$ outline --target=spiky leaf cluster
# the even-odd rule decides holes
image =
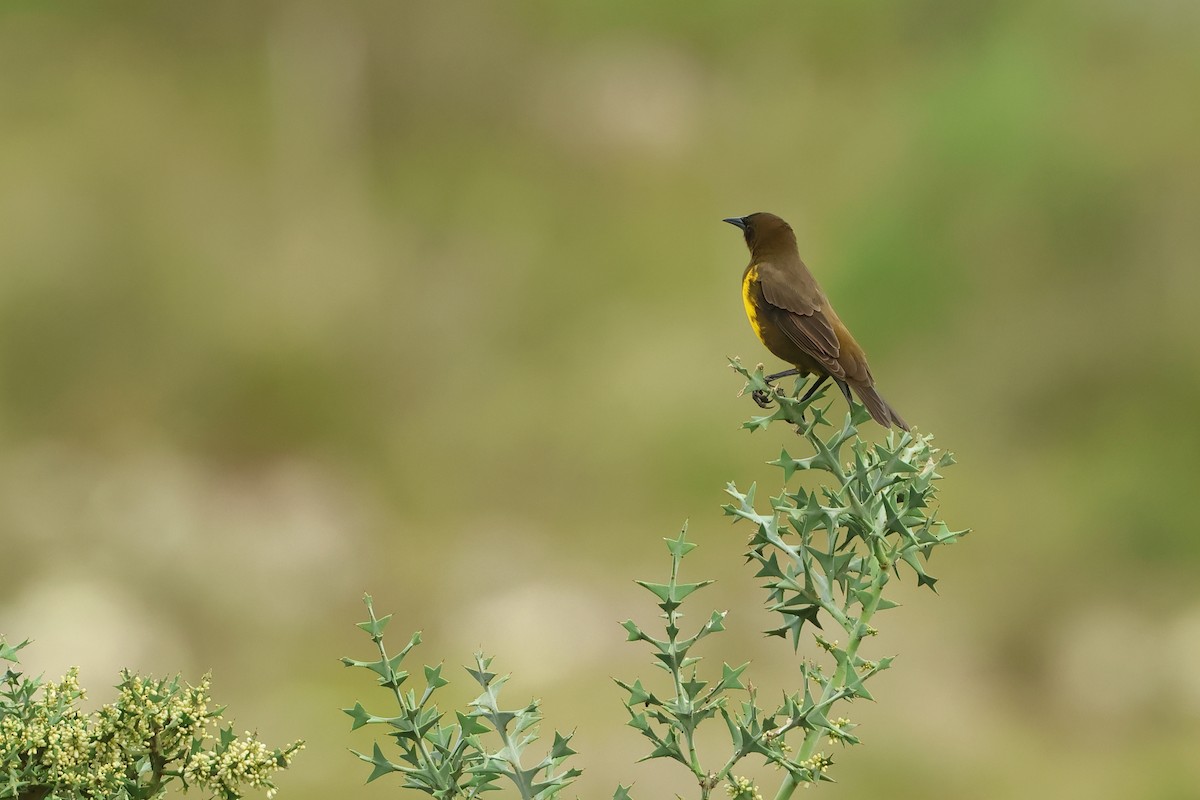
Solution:
[[[871,419],[863,407],[855,403],[840,426],[829,421],[823,392],[807,400],[799,399],[803,381],[789,394],[767,386],[760,366],[752,372],[734,360],[732,367],[747,380],[746,391],[771,391],[777,406],[771,414],[753,418],[743,426],[753,432],[778,422],[793,425],[812,454],[797,457],[784,448],[773,464],[783,472],[784,489],[770,500],[769,512],[758,511],[754,484],[743,494],[731,482],[726,490],[735,501],[724,507],[726,514],[755,525],[748,543],[747,559],[758,566],[756,576],[764,580],[768,608],[777,614],[781,624],[767,634],[788,638],[798,650],[804,625],[812,625],[816,646],[833,660],[831,670],[807,659],[801,669],[806,684],[803,693],[790,696],[776,716],[782,720],[774,735],[797,729],[805,730],[805,741],[798,756],[809,757],[822,739],[845,744],[858,743],[849,726],[829,720],[829,710],[841,700],[872,699],[865,682],[891,665],[891,657],[871,661],[858,655],[862,640],[877,633],[870,623],[876,613],[897,605],[883,593],[892,576],[912,573],[918,585],[934,589],[936,581],[925,565],[935,548],[955,542],[968,531],[953,531],[938,518],[934,507],[940,471],[954,463],[953,456],[932,446],[932,436],[889,430],[882,443],[869,443],[860,438],[857,426]],[[788,488],[797,473],[824,473],[830,480],[815,486]],[[845,646],[816,630],[840,629],[847,638]]]
[[[630,619],[622,623],[629,641],[644,642],[652,648],[654,665],[671,675],[671,691],[660,696],[636,680],[632,683],[616,681],[627,694],[624,703],[630,717],[628,724],[649,740],[653,749],[642,760],[665,758],[679,762],[693,773],[704,799],[722,782],[738,787],[731,770],[746,757],[756,755],[793,773],[797,780],[807,782],[821,779],[821,773],[791,759],[784,738],[773,734],[780,711],[769,715],[758,704],[756,689],[742,680],[749,663],[734,667],[722,662],[720,677],[707,680],[700,676],[698,666],[701,658],[690,654],[696,644],[710,635],[723,631],[727,612],[715,611],[689,636],[682,632],[680,606],[689,595],[713,582],[682,583],[679,579],[681,560],[698,545],[686,541],[686,526],[675,539],[665,539],[672,560],[668,583],[636,582],[656,596],[664,625],[664,637],[655,638]],[[731,743],[719,769],[708,769],[698,751],[695,734],[701,723],[719,716],[725,723]],[[733,692],[743,693],[744,701],[730,700]]]
[[[924,566],[936,546],[953,543],[968,531],[951,531],[933,509],[939,470],[954,464],[953,456],[932,446],[932,436],[889,431],[883,443],[869,444],[859,437],[857,425],[870,419],[864,408],[856,403],[840,427],[831,424],[818,404],[825,398],[821,392],[805,402],[798,399],[801,383],[792,395],[776,392],[777,408],[772,414],[751,419],[743,427],[755,431],[775,422],[791,423],[812,449],[812,455],[797,458],[783,448],[778,459],[768,462],[782,470],[785,487],[778,496],[770,498],[770,513],[759,513],[755,506],[756,486],[741,494],[732,482],[726,487],[735,502],[724,507],[726,514],[754,523],[747,557],[759,565],[758,577],[766,579],[771,609],[779,614],[783,624],[768,633],[790,638],[796,647],[805,622],[821,628],[820,619],[829,618],[849,634],[870,635],[863,618],[896,605],[882,596],[890,574],[911,570],[919,584],[933,589],[937,581]],[[832,486],[786,488],[794,475],[801,472],[823,472],[832,477]],[[734,360],[732,367],[747,379],[747,390],[765,390],[761,366],[751,373]]]
[[[896,605],[883,594],[891,575],[913,573],[919,585],[933,587],[936,581],[925,568],[932,549],[963,536],[938,520],[933,509],[939,470],[953,464],[953,457],[932,447],[930,436],[889,432],[882,443],[870,444],[859,437],[857,425],[869,419],[865,409],[855,403],[840,426],[830,423],[823,393],[800,401],[801,384],[789,395],[766,383],[761,366],[751,372],[734,360],[732,367],[747,380],[746,392],[775,399],[776,409],[743,424],[752,433],[778,423],[794,425],[809,453],[797,458],[785,448],[772,464],[782,469],[784,487],[765,512],[757,510],[754,485],[743,494],[731,483],[726,489],[736,502],[723,507],[727,514],[756,526],[748,541],[747,560],[755,564],[767,594],[767,606],[781,621],[768,634],[787,638],[798,651],[806,624],[814,634],[815,651],[799,663],[800,685],[772,709],[761,707],[753,685],[742,680],[746,665],[722,668],[721,679],[701,680],[692,648],[705,637],[724,629],[725,612],[715,612],[691,635],[681,633],[681,602],[710,581],[680,583],[681,559],[695,547],[683,534],[667,542],[672,561],[667,584],[638,582],[655,595],[665,623],[665,636],[656,639],[632,621],[623,622],[629,639],[650,645],[656,665],[670,674],[672,690],[659,694],[638,682],[617,681],[625,691],[630,723],[653,745],[648,757],[676,760],[692,772],[703,800],[723,781],[731,797],[758,797],[759,788],[731,771],[743,759],[753,755],[784,769],[777,798],[789,798],[798,785],[825,780],[833,759],[818,749],[822,744],[858,744],[854,723],[832,712],[843,702],[872,698],[865,682],[891,665],[891,657],[870,661],[858,654],[862,641],[876,632],[869,622],[876,612]],[[714,770],[707,768],[694,743],[697,726],[718,715],[725,721],[730,743]],[[826,485],[787,487],[800,472],[827,474]],[[827,638],[824,631],[841,628],[842,636]],[[731,692],[745,692],[736,703]]]
[[[466,671],[482,690],[466,712],[456,711],[451,723],[432,701],[435,693],[449,682],[442,675],[442,666],[423,666],[425,685],[418,696],[416,689],[402,689],[410,674],[400,668],[405,657],[421,640],[420,632],[415,633],[397,655],[388,657],[383,632],[392,615],[377,618],[370,595],[364,597],[370,619],[359,624],[376,646],[380,658],[369,661],[342,658],[344,665],[366,669],[377,675],[376,682],[390,693],[400,712],[393,716],[375,716],[358,703],[344,712],[353,718],[352,730],[368,725],[384,725],[398,752],[398,761],[391,760],[376,741],[370,755],[355,751],[355,755],[373,766],[368,782],[393,772],[403,775],[403,785],[442,799],[473,798],[498,787],[502,779],[512,784],[524,800],[552,800],[581,774],[578,769],[563,767],[574,751],[570,746],[571,736],[556,732],[547,754],[527,766],[524,759],[528,747],[538,739],[538,727],[542,717],[536,699],[520,709],[502,708],[499,695],[508,678],[489,671],[492,659],[478,652]]]

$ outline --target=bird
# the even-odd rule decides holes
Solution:
[[[772,354],[793,365],[793,369],[766,376],[767,383],[787,376],[815,374],[818,378],[801,399],[807,401],[826,380],[833,379],[850,403],[852,388],[874,420],[885,428],[895,426],[907,432],[909,426],[878,392],[864,352],[835,311],[817,281],[800,258],[795,234],[789,224],[775,214],[759,212],[745,216],[722,220],[741,229],[751,257],[742,277],[742,293],[746,313],[757,337]],[[755,399],[763,407],[769,406],[769,400],[756,394]]]

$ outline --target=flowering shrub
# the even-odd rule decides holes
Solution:
[[[230,726],[220,727],[224,709],[211,707],[210,677],[206,674],[195,687],[181,683],[180,679],[158,680],[122,671],[118,699],[93,713],[83,713],[76,705],[86,694],[79,684],[77,668],[71,668],[59,682],[44,682],[16,671],[17,654],[29,641],[11,646],[0,636],[0,661],[7,662],[0,689],[0,798],[86,800],[109,798],[116,800],[147,800],[164,796],[169,785],[177,782],[181,790],[198,789],[225,800],[240,798],[245,788],[266,788],[268,797],[274,794],[273,774],[287,766],[303,744],[297,741],[283,749],[270,749],[249,732],[238,738]]]

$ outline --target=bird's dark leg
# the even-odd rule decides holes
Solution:
[[[793,368],[787,370],[772,374],[765,377],[765,381],[769,384],[781,378],[792,376],[801,374],[799,368]]]
[[[800,403],[804,403],[809,400],[824,383],[829,377],[828,373],[821,375],[799,400]],[[803,425],[798,425],[797,430],[797,434],[803,433]],[[804,420],[804,411],[801,409],[801,419]]]
[[[830,377],[827,375],[822,375],[805,393],[800,399],[800,403],[807,401],[824,383]]]
[[[853,407],[853,400],[849,386],[845,381],[835,379],[838,385],[846,399],[849,406]]]

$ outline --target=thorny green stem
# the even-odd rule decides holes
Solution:
[[[384,644],[382,635],[373,635],[372,639],[376,644],[383,662],[388,665],[389,681],[390,687],[400,708],[411,721],[415,721],[413,718],[417,710],[409,707],[397,683],[395,673],[390,664],[388,655]],[[416,736],[415,740],[425,766],[433,766],[433,760],[422,737]],[[368,612],[372,623],[378,623],[372,604],[367,602]]]
[[[773,800],[788,800],[792,795],[797,787],[797,781],[791,772],[786,773],[778,791]]]
[[[504,752],[511,767],[513,774],[510,778],[516,786],[523,800],[533,800],[534,795],[531,784],[522,767],[520,756],[520,750],[512,740],[506,726],[494,725],[495,729],[503,744]],[[499,699],[494,693],[490,684],[484,688],[493,709],[499,709]]]
[[[700,782],[702,790],[702,797],[707,799],[708,791],[705,787],[706,776],[698,760],[698,756],[694,743],[693,731],[690,726],[685,731],[685,739],[687,744],[690,768]],[[682,704],[686,702],[686,707],[679,709],[685,713],[690,713],[693,707],[692,698],[688,697],[682,683],[681,664],[673,664],[671,669],[677,700]],[[667,615],[667,631],[670,643],[674,645],[678,639],[680,614],[676,605]],[[670,581],[671,585],[675,585],[677,581],[680,562],[680,557],[673,555],[672,560]]]
[[[884,584],[889,580],[885,565],[881,564],[879,572],[871,583],[867,599],[857,625],[851,635],[847,648],[847,667],[853,669],[857,651],[869,628],[868,623],[877,609]]]
[[[730,757],[719,772],[714,777],[714,784],[727,779],[734,766],[746,755],[740,751],[735,751]]]
[[[163,773],[166,765],[166,760],[162,755],[160,751],[159,732],[152,735],[149,757],[151,768],[151,780],[147,787],[151,797],[159,795],[157,794],[162,791]]]
[[[864,519],[870,517],[850,487],[850,480],[843,470],[836,456],[819,437],[814,435],[811,439],[820,454],[824,456],[828,470],[836,479],[844,494],[848,499],[855,514]],[[838,450],[840,454],[840,444]]]
[[[844,688],[849,674],[849,670],[853,670],[858,650],[868,629],[867,624],[877,609],[883,586],[887,580],[887,573],[881,570],[870,586],[869,595],[857,624],[850,624],[848,620],[842,624],[850,635],[846,650],[845,662],[839,666],[821,702],[816,704],[816,708],[829,705],[840,696],[839,690]],[[796,762],[804,762],[812,757],[821,739],[822,733],[820,729],[813,728],[808,731],[795,758]],[[799,785],[791,772],[785,775],[774,800],[788,800]],[[786,732],[787,726],[781,726],[780,733]]]

